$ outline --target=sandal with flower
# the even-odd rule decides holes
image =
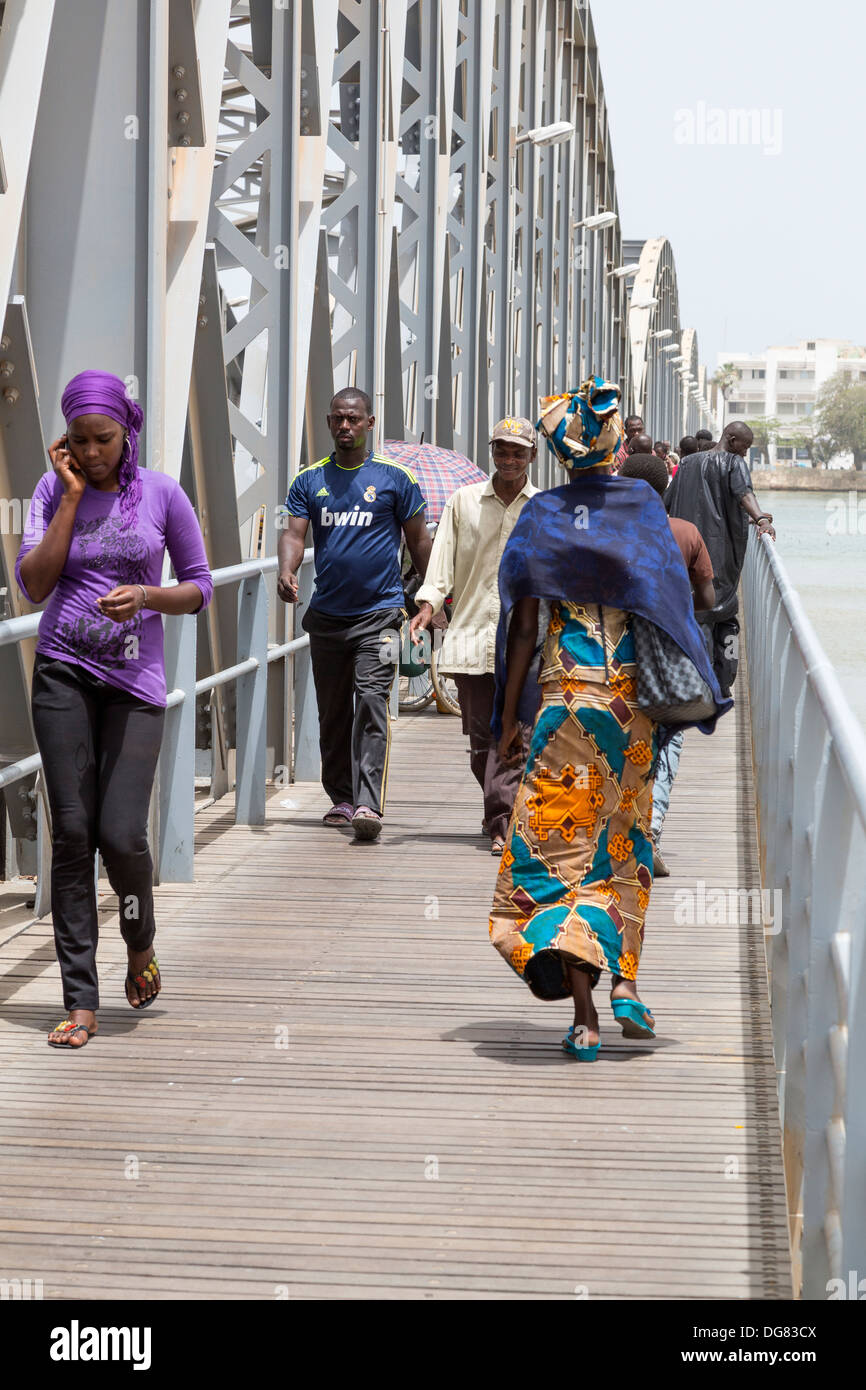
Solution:
[[[91,1036],[95,1035],[98,1030],[98,1025],[95,1020],[92,1026],[88,1026],[81,1023],[77,1024],[67,1017],[52,1030],[47,1039],[48,1045],[57,1048],[68,1048],[72,1050],[77,1050],[87,1045]],[[72,1038],[79,1032],[83,1032],[87,1035],[86,1039],[80,1042],[73,1042]],[[52,1040],[55,1034],[58,1040]]]
[[[161,988],[160,973],[157,959],[154,954],[140,973],[133,974],[128,971],[125,982],[125,992],[127,1000],[134,1009],[145,1009],[154,1003]],[[146,991],[149,986],[157,986],[149,996],[142,998],[142,992]],[[138,1002],[134,1002],[130,994],[130,986],[139,993],[136,995]]]

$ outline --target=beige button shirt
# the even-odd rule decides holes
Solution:
[[[415,602],[430,602],[434,614],[440,611],[448,594],[453,594],[453,614],[440,652],[440,669],[451,674],[485,674],[494,672],[496,634],[499,617],[498,569],[504,547],[527,500],[539,491],[528,480],[516,498],[507,506],[496,494],[491,479],[458,489],[448,500],[435,535],[425,580],[415,595]]]

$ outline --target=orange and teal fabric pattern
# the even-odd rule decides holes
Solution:
[[[563,963],[569,959],[634,980],[637,976],[652,879],[650,828],[652,805],[652,770],[657,750],[655,726],[636,705],[636,670],[628,615],[618,609],[561,602],[553,604],[539,679],[543,695],[532,736],[527,765],[518,793],[497,880],[490,921],[491,942],[538,998],[565,998],[571,993]]]

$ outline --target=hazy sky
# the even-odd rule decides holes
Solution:
[[[668,236],[674,248],[683,325],[696,327],[701,359],[714,369],[719,350],[760,351],[766,346],[819,337],[840,337],[866,345],[866,109],[863,72],[866,47],[866,6],[858,0],[726,0],[720,5],[707,0],[591,0],[609,119],[623,233],[627,237]],[[731,107],[764,112],[758,143],[707,143],[728,127]]]

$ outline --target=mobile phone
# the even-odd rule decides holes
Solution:
[[[82,472],[76,461],[69,444],[68,434],[66,434],[59,440],[59,448],[65,451],[69,456],[69,466],[72,472]]]

